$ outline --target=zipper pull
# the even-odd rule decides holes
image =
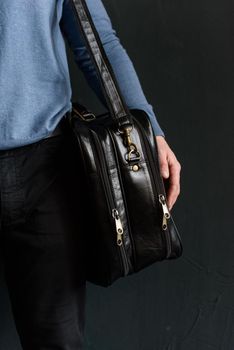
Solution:
[[[167,221],[170,217],[170,213],[166,203],[165,196],[163,194],[159,194],[159,202],[161,203],[163,211],[163,219],[162,226],[163,230],[166,230],[167,228]]]
[[[163,214],[163,216],[162,229],[165,230],[167,229],[167,220]]]
[[[112,210],[112,216],[114,217],[115,221],[117,236],[117,243],[120,247],[121,246],[123,242],[122,237],[123,233],[123,229],[119,214],[117,209],[115,208],[113,209]]]

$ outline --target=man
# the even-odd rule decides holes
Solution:
[[[1,43],[0,58],[0,165],[1,219],[0,235],[5,275],[15,322],[23,350],[42,350],[50,349],[73,350],[82,348],[84,331],[85,287],[82,272],[82,261],[74,268],[75,254],[79,256],[77,245],[75,253],[71,248],[70,239],[77,236],[77,228],[73,219],[79,222],[79,210],[72,204],[73,194],[71,185],[80,171],[72,168],[73,152],[65,131],[61,132],[63,118],[71,108],[71,88],[64,39],[67,40],[73,51],[75,60],[101,101],[104,100],[97,76],[86,49],[76,21],[72,0],[0,0],[0,39]],[[112,27],[111,22],[101,0],[87,0],[87,4],[116,77],[123,95],[129,108],[141,108],[147,112],[152,123],[159,150],[160,169],[163,177],[169,179],[168,202],[170,210],[174,204],[180,191],[179,177],[180,165],[165,139],[165,135],[158,124],[151,105],[147,102],[132,63]],[[80,254],[82,260],[82,250]]]

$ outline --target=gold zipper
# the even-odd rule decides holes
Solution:
[[[123,232],[123,228],[118,211],[115,207],[113,210],[112,208],[112,216],[114,217],[115,221],[117,236],[117,243],[120,247],[123,243],[123,239],[122,238]]]
[[[165,196],[163,194],[159,194],[159,202],[161,203],[163,211],[163,218],[162,225],[162,229],[165,230],[167,229],[167,221],[170,217],[170,213],[166,202]]]

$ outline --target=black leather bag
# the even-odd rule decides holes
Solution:
[[[128,109],[121,94],[112,69],[104,50],[86,4],[84,0],[73,0],[77,20],[85,39],[86,44],[102,84],[108,107],[108,112],[101,115],[96,116],[85,107],[74,101],[73,106],[69,119],[69,124],[76,141],[78,160],[82,166],[85,181],[83,185],[84,189],[83,205],[87,214],[86,220],[87,224],[85,232],[86,246],[86,279],[95,284],[107,287],[119,278],[135,273],[160,260],[179,258],[182,254],[182,245],[180,236],[171,214],[168,209],[164,183],[160,173],[158,158],[157,142],[148,116],[143,110],[135,109]]]

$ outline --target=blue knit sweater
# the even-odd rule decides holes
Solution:
[[[71,99],[72,93],[65,44],[65,40],[69,41],[73,51],[75,61],[83,72],[88,82],[102,102],[103,100],[101,87],[80,34],[69,17],[69,0],[0,0],[0,149],[8,149],[32,143],[37,141],[49,135],[66,112],[71,109]],[[155,135],[165,135],[157,120],[152,107],[147,101],[142,90],[140,83],[132,63],[126,51],[122,46],[101,0],[87,0],[87,4],[109,59],[114,71],[122,93],[129,108],[139,108],[146,111],[152,123]]]

